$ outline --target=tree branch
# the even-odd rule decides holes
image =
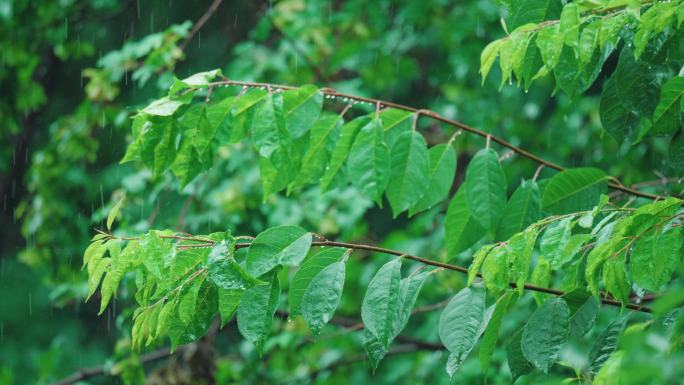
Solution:
[[[501,138],[465,124],[461,122],[444,117],[433,111],[424,109],[420,109],[392,102],[358,96],[345,93],[339,92],[331,88],[321,88],[319,91],[334,98],[340,98],[346,102],[350,100],[373,105],[389,107],[424,115],[435,120],[479,136],[503,146],[520,155],[547,167],[560,171],[564,171],[565,167],[542,158],[528,151],[516,146]],[[209,88],[224,86],[237,86],[263,88],[277,89],[284,90],[295,89],[298,87],[268,83],[251,82],[232,80],[214,82],[209,84]],[[647,193],[613,182],[607,183],[611,188],[636,196],[652,199],[663,199],[662,196]],[[614,180],[618,179],[610,177]]]
[[[186,47],[198,32],[211,17],[218,7],[219,7],[223,0],[214,0],[210,5],[206,11],[201,17],[195,24],[191,30],[189,34],[181,44],[179,47],[181,50],[185,50]]]

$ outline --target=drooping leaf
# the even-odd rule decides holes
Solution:
[[[208,279],[214,283],[217,287],[227,290],[235,289],[242,290],[248,289],[258,284],[264,284],[262,282],[247,273],[235,260],[233,254],[234,240],[232,239],[227,242],[223,241],[217,243],[213,246],[207,260]]]
[[[389,149],[385,143],[383,137],[383,131],[380,119],[375,119],[362,127],[355,139],[349,153],[347,165],[347,170],[352,183],[359,189],[378,203],[381,204],[382,195],[389,181],[391,157]]]
[[[527,279],[532,258],[535,244],[538,234],[537,230],[533,228],[529,228],[521,232],[516,234],[508,240],[508,266],[510,270],[509,275],[511,281],[516,283],[519,295],[523,295],[524,285]]]
[[[571,217],[567,217],[567,218],[554,222],[548,226],[541,238],[540,245],[540,252],[550,263],[551,267],[556,268],[560,267],[565,261],[565,257],[563,254],[563,249],[568,242],[571,236]]]
[[[550,71],[555,68],[559,61],[562,53],[565,40],[565,36],[560,29],[560,24],[556,24],[541,29],[537,34],[536,44],[539,49],[545,68]]]
[[[450,143],[443,143],[429,149],[428,154],[429,164],[427,184],[425,186],[424,191],[420,199],[409,208],[409,216],[412,216],[422,211],[430,208],[444,199],[447,195],[453,183],[456,171],[457,156],[456,151]]]
[[[473,259],[468,269],[468,277],[467,284],[468,286],[472,285],[477,277],[479,271],[485,260],[494,249],[498,247],[496,246],[498,245],[490,244],[482,247],[473,255]]]
[[[514,382],[521,376],[529,373],[535,368],[527,359],[524,355],[522,349],[522,337],[524,330],[524,328],[515,332],[511,337],[506,347],[507,359],[508,365],[512,375],[512,382]]]
[[[622,303],[625,304],[629,302],[629,297],[631,290],[631,285],[627,276],[627,272],[625,266],[625,262],[626,255],[623,253],[607,259],[604,264],[603,269],[603,280],[606,291]]]
[[[240,289],[220,289],[219,287],[218,292],[219,300],[218,305],[219,313],[221,317],[221,327],[225,326],[231,319],[237,310],[238,306],[243,295],[245,291]]]
[[[404,133],[412,130],[412,123],[415,117],[413,112],[394,108],[388,108],[381,111],[379,115],[383,128],[385,141],[389,148],[392,148],[397,138]]]
[[[667,283],[668,283],[681,260],[681,249],[683,240],[681,226],[664,231],[657,229],[650,231],[637,240],[634,246],[630,259],[630,270],[634,283],[647,290],[657,292]]]
[[[172,343],[172,349],[180,345],[195,341],[204,335],[207,330],[216,316],[218,303],[216,288],[205,280],[202,286],[200,287],[191,321],[186,323],[181,320],[179,315],[180,311],[176,312],[172,312],[167,322],[168,333]]]
[[[484,317],[485,295],[485,288],[479,285],[463,288],[456,296],[454,296],[442,313],[439,320],[439,332],[440,338],[445,347],[454,355],[454,361],[460,365],[474,347],[480,335]]]
[[[598,315],[599,307],[598,301],[587,291],[583,289],[577,289],[564,294],[563,298],[566,302],[570,311],[569,331],[569,335],[572,336],[580,337],[584,335],[590,330],[593,325],[595,320]]]
[[[667,81],[662,87],[660,93],[660,98],[653,114],[653,126],[652,128],[653,134],[674,134],[680,128],[681,104],[682,97],[684,94],[684,76],[675,76]]]
[[[484,332],[479,352],[479,359],[483,372],[486,374],[490,365],[492,355],[494,351],[498,337],[500,327],[504,316],[517,300],[517,293],[510,291],[505,293],[498,299],[492,316]]]
[[[635,139],[636,135],[640,128],[642,118],[650,118],[656,106],[658,99],[658,93],[657,82],[654,77],[656,71],[648,70],[648,64],[640,60],[635,60],[633,52],[628,46],[621,50],[617,68],[606,83],[602,94],[599,108],[600,118],[604,128],[618,143]]]
[[[412,313],[413,307],[425,280],[430,274],[430,272],[423,272],[418,274],[414,274],[400,281],[399,304],[393,327],[393,332],[389,342],[390,343],[398,336],[407,324]],[[366,329],[364,332],[364,346],[372,367],[374,371],[387,352],[387,348],[382,345],[376,336],[375,336]]]
[[[569,327],[569,309],[563,298],[554,298],[547,301],[534,312],[526,324],[523,332],[521,341],[523,356],[536,367],[547,373],[552,364],[557,360],[560,350],[567,340]]]
[[[259,234],[252,242],[247,252],[246,265],[247,272],[253,276],[260,276],[279,265],[294,266],[298,265],[305,257],[312,243],[312,237],[310,233],[298,226],[285,225],[271,228]]]
[[[506,204],[506,185],[505,176],[497,155],[495,151],[491,149],[482,149],[473,158],[468,166],[465,182],[467,205],[474,219],[486,230],[493,231],[497,228],[501,214]]]
[[[288,135],[284,132],[283,103],[282,95],[278,95],[268,94],[256,110],[252,123],[252,140],[260,155],[268,159],[278,148],[282,147],[282,142],[285,135]]]
[[[482,266],[482,279],[488,291],[494,295],[498,295],[502,291],[508,288],[509,280],[509,273],[508,256],[509,252],[507,247],[495,247],[484,260]]]
[[[364,326],[372,335],[376,337],[379,343],[386,349],[393,335],[394,327],[399,316],[398,310],[400,305],[400,279],[401,259],[394,259],[381,267],[370,282],[363,300],[361,310],[361,314]]]
[[[321,180],[321,187],[322,191],[328,190],[340,171],[348,157],[350,149],[355,141],[357,135],[361,128],[366,126],[370,122],[371,118],[367,116],[361,116],[343,125],[339,138],[331,154],[330,161]]]
[[[426,143],[422,135],[415,131],[410,131],[402,134],[397,138],[391,150],[391,166],[386,194],[393,212],[394,218],[402,212],[406,210],[413,204],[418,201],[427,187],[428,177],[428,152]]]
[[[186,324],[192,321],[194,317],[199,291],[205,280],[205,275],[200,275],[199,277],[195,278],[186,286],[181,290],[178,308],[178,315],[181,321]]]
[[[303,295],[301,301],[300,309],[306,321],[314,336],[318,335],[322,329],[332,317],[339,304],[341,298],[345,277],[346,259],[330,264],[314,276]]]
[[[462,185],[452,199],[448,207],[445,220],[445,244],[448,256],[452,256],[472,246],[478,239],[482,238],[484,229],[479,224],[470,212],[466,198],[465,187]]]
[[[309,146],[302,159],[302,167],[300,173],[292,184],[294,188],[304,185],[308,183],[314,182],[322,176],[328,163],[332,151],[339,136],[343,121],[340,116],[331,114],[322,114],[314,124],[310,127],[311,135],[309,141]]]
[[[594,374],[598,373],[601,368],[618,346],[619,339],[627,323],[628,317],[621,317],[610,323],[606,329],[597,340],[595,340],[589,355],[590,371]]]
[[[280,288],[277,273],[274,271],[260,278],[269,284],[255,286],[244,292],[243,296],[238,306],[237,315],[238,328],[240,332],[247,340],[255,345],[257,351],[261,352],[265,341],[270,334],[274,314],[277,308],[280,295]]]
[[[497,232],[497,238],[501,240],[506,240],[541,218],[541,197],[537,182],[528,180],[529,181],[523,181],[513,194],[506,205],[501,216],[501,220]]]
[[[548,287],[550,282],[551,272],[550,263],[543,256],[537,260],[537,263],[531,277],[531,283],[543,287]],[[533,296],[537,304],[540,305],[546,300],[547,295],[543,293],[535,292],[534,291]]]
[[[305,85],[296,89],[285,91],[283,94],[283,110],[285,122],[287,130],[293,138],[298,138],[304,135],[319,116],[323,103],[323,95],[314,85]]]
[[[592,209],[599,201],[601,194],[605,191],[607,183],[607,177],[603,171],[593,168],[576,168],[574,169],[568,169],[553,176],[544,190],[542,198],[542,209],[547,212],[554,214],[564,214]]]

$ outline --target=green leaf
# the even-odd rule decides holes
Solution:
[[[83,260],[83,267],[88,266],[88,272],[90,276],[92,269],[91,267],[97,264],[102,258],[107,250],[107,247],[104,240],[95,240],[87,247],[84,253]]]
[[[111,226],[116,218],[122,206],[125,199],[125,197],[122,197],[112,208],[109,212],[107,217],[106,226],[107,224],[107,229],[111,229]]]
[[[600,195],[605,191],[607,184],[607,176],[603,171],[593,168],[576,168],[574,169],[568,169],[553,176],[544,190],[542,198],[542,209],[547,212],[554,214],[564,214],[591,209],[599,203]]]
[[[684,169],[684,130],[680,130],[678,133],[673,136],[670,142],[668,150],[668,161],[671,166],[680,172]]]
[[[243,296],[238,306],[237,315],[238,328],[241,334],[250,342],[255,345],[258,352],[262,352],[264,342],[270,334],[273,318],[278,305],[280,294],[280,288],[277,273],[274,271],[265,276],[261,277],[264,281],[270,282],[266,285],[258,285],[244,292]]]
[[[166,169],[172,165],[175,159],[177,150],[176,151],[177,125],[173,122],[164,126],[162,136],[154,148],[154,153],[153,172],[154,176],[160,176]]]
[[[562,298],[566,301],[570,311],[569,332],[570,336],[580,337],[586,334],[592,327],[598,315],[599,307],[598,301],[585,289],[576,289],[564,294]]]
[[[294,266],[298,265],[305,257],[312,243],[312,237],[310,233],[298,226],[285,225],[271,228],[259,234],[252,242],[248,250],[246,260],[246,266],[247,272],[253,276],[260,276],[279,265]]]
[[[181,80],[175,79],[173,84],[170,89],[169,94],[172,95],[176,94],[181,91],[190,88],[204,88],[208,87],[209,83],[217,77],[221,75],[221,69],[214,69],[214,70],[197,73],[190,76],[186,78]]]
[[[317,119],[321,111],[323,103],[323,95],[314,85],[305,85],[296,89],[286,91],[282,94],[283,100],[283,111],[287,130],[293,138],[299,138],[308,132],[310,127]]]
[[[609,258],[605,262],[603,268],[603,278],[605,289],[623,304],[628,303],[631,290],[631,285],[629,281],[625,267],[625,253]]]
[[[234,115],[238,116],[249,110],[253,107],[257,105],[265,98],[270,95],[268,91],[262,89],[256,88],[252,88],[241,96],[236,99],[235,104]]]
[[[88,294],[86,298],[86,301],[92,296],[100,283],[101,279],[103,275],[110,266],[111,262],[111,258],[103,258],[96,262],[98,263],[93,263],[93,267],[92,272],[93,273],[89,272],[88,283]]]
[[[225,326],[231,319],[237,310],[238,306],[243,295],[245,291],[240,289],[223,289],[219,288],[218,291],[219,300],[218,305],[219,313],[221,317],[221,327]]]
[[[543,287],[548,287],[550,280],[551,274],[551,270],[549,262],[542,255],[537,261],[537,263],[531,277],[531,283]],[[537,304],[540,305],[546,300],[546,294],[542,293],[534,292],[533,296]]]
[[[563,8],[560,19],[560,30],[565,36],[565,44],[571,47],[578,47],[579,41],[580,12],[579,7],[576,3],[568,3]]]
[[[529,23],[537,23],[551,19],[556,19],[560,16],[563,6],[560,0],[516,0],[511,2],[510,17],[506,20],[509,28],[514,29],[522,25]]]
[[[192,320],[186,323],[181,320],[178,312],[172,312],[167,322],[168,333],[171,340],[173,349],[180,345],[195,341],[204,335],[207,330],[216,316],[218,303],[216,288],[205,280],[198,293]]]
[[[400,304],[400,279],[401,259],[394,259],[381,267],[369,283],[367,290],[362,303],[361,314],[365,328],[374,336],[375,336],[382,347],[387,348],[393,335],[394,325],[397,324],[398,312]]]
[[[425,280],[432,273],[428,272],[414,274],[401,280],[400,285],[399,304],[391,338],[389,340],[388,345],[398,336],[405,327],[409,320],[416,300]],[[366,329],[364,331],[364,347],[371,363],[373,370],[375,370],[380,362],[387,352],[387,348],[383,346],[375,336]]]
[[[193,320],[198,297],[200,289],[205,280],[205,275],[200,275],[192,280],[189,284],[189,286],[185,286],[181,291],[178,307],[178,314],[180,319],[183,323],[187,324]]]
[[[452,199],[448,207],[445,220],[445,243],[447,254],[451,257],[470,247],[479,239],[483,236],[484,229],[479,224],[471,214],[466,199],[466,188],[462,185]]]
[[[441,201],[447,196],[455,178],[457,159],[456,149],[449,143],[442,143],[433,147],[428,150],[428,171],[427,175],[428,179],[420,199],[409,208],[409,216],[412,216],[422,211],[430,208]]]
[[[569,260],[568,256],[563,255],[563,250],[568,243],[571,236],[571,228],[572,217],[568,217],[555,222],[554,222],[548,226],[543,235],[540,242],[540,251],[544,258],[548,260],[552,268],[556,269]]]
[[[344,254],[349,252],[348,249],[333,247],[331,248],[322,248],[310,257],[306,259],[300,268],[295,274],[290,284],[288,295],[288,299],[290,312],[289,312],[291,318],[300,313],[300,305],[303,297],[313,278],[321,272],[325,268],[331,264],[339,260]]]
[[[510,291],[503,294],[497,301],[492,317],[488,323],[483,336],[479,352],[479,358],[482,369],[485,375],[487,372],[491,362],[491,358],[495,348],[498,337],[500,327],[504,316],[508,311],[517,301],[517,296],[514,292]]]
[[[642,118],[651,118],[659,97],[657,85],[656,72],[648,68],[648,64],[643,61],[635,61],[632,50],[628,47],[624,47],[620,54],[617,67],[606,83],[601,98],[599,109],[600,119],[605,130],[620,144],[627,140],[633,140],[640,129]]]
[[[207,260],[208,279],[218,287],[225,290],[237,289],[242,290],[249,289],[255,285],[264,283],[250,275],[234,260],[234,240],[232,239],[227,242],[223,241],[217,243],[213,246]]]
[[[362,128],[357,135],[349,152],[349,157],[347,165],[347,169],[350,178],[353,184],[364,193],[381,205],[382,194],[386,187],[389,180],[390,170],[390,152],[383,138],[383,131],[380,120],[374,119]]]
[[[569,309],[563,298],[553,298],[546,302],[534,312],[526,324],[522,336],[521,343],[523,355],[536,367],[547,373],[552,364],[557,360],[560,350],[567,340],[569,327]]]
[[[318,335],[322,329],[332,317],[340,302],[344,284],[345,277],[346,259],[330,264],[313,277],[301,300],[300,308],[303,315],[314,336]]]
[[[598,44],[600,30],[602,25],[602,21],[595,21],[590,23],[585,27],[582,30],[579,40],[579,45],[578,49],[579,53],[578,57],[580,65],[583,66],[590,62]]]
[[[322,114],[311,128],[311,135],[309,141],[309,146],[302,159],[302,164],[301,171],[295,180],[290,187],[295,188],[316,181],[321,178],[325,170],[336,142],[339,136],[343,121],[339,115],[329,114]]]
[[[500,40],[495,40],[489,43],[483,50],[480,57],[480,72],[482,76],[482,84],[483,84],[495,60],[499,53],[500,49],[505,40],[498,39]]]
[[[200,161],[200,156],[193,145],[191,138],[184,136],[181,139],[180,145],[171,169],[174,174],[179,180],[181,187],[185,186],[193,180],[202,170],[202,165]]]
[[[484,229],[492,231],[497,228],[501,214],[506,204],[506,185],[505,176],[496,152],[491,149],[483,149],[476,154],[471,161],[466,172],[465,182],[467,205],[473,217]]]
[[[468,275],[467,284],[468,286],[472,285],[477,277],[478,272],[485,260],[492,251],[497,245],[490,244],[482,247],[473,255],[473,260],[468,268]]]
[[[268,94],[265,98],[256,111],[252,123],[252,140],[260,155],[268,159],[275,150],[282,146],[284,135],[283,104],[283,100],[281,95]]]
[[[234,122],[232,111],[236,100],[234,97],[228,97],[220,100],[213,100],[206,108],[206,118],[210,126],[213,127],[216,133],[216,137],[220,143],[231,143],[232,130]]]
[[[618,350],[613,353],[606,361],[594,378],[593,385],[610,385],[623,383],[623,378],[628,372],[622,368],[622,362],[624,355],[624,350]]]
[[[523,375],[530,373],[535,368],[525,357],[522,350],[522,337],[524,329],[520,329],[514,333],[510,339],[506,348],[507,358],[508,365],[512,375],[512,383],[516,381],[516,379]]]
[[[504,240],[509,238],[527,227],[541,218],[541,200],[539,187],[535,181],[530,180],[528,181],[522,181],[520,185],[515,191],[504,208],[497,232],[497,239]]]
[[[506,246],[499,246],[494,248],[484,260],[482,266],[482,275],[483,281],[488,291],[494,295],[496,295],[507,288],[509,284],[509,280],[508,251]]]
[[[558,63],[562,53],[565,40],[565,35],[561,32],[559,23],[542,28],[537,34],[536,44],[540,51],[541,57],[545,67],[549,70],[553,70]]]
[[[172,115],[182,106],[187,103],[180,100],[174,100],[167,97],[162,98],[154,101],[142,110],[142,112],[149,115],[162,116],[168,116]]]
[[[661,88],[659,102],[653,114],[653,126],[652,128],[653,134],[663,134],[672,135],[680,128],[681,104],[682,97],[684,94],[684,76],[675,76],[667,81]]]
[[[413,274],[406,278],[403,278],[400,282],[399,304],[398,311],[398,315],[396,319],[397,323],[394,325],[393,338],[396,338],[406,326],[412,313],[412,311],[418,296],[426,279],[431,275],[430,271],[426,271],[418,274]]]
[[[381,111],[379,115],[383,127],[385,143],[391,148],[398,137],[406,132],[408,132],[412,129],[413,121],[415,118],[415,113],[409,111],[393,108],[388,108]],[[373,116],[376,113],[374,112],[369,116]]]
[[[386,194],[393,212],[393,216],[396,217],[420,199],[427,186],[428,178],[428,154],[427,145],[422,135],[415,131],[410,131],[402,134],[398,137],[393,146],[391,152],[391,166]]]
[[[445,347],[454,355],[454,361],[460,365],[474,347],[480,335],[484,319],[485,293],[485,288],[479,285],[463,288],[456,296],[454,296],[440,316],[439,323],[439,332],[440,338]]]
[[[330,162],[326,169],[321,181],[321,187],[322,191],[327,191],[347,159],[352,146],[360,129],[370,123],[371,118],[367,116],[361,116],[343,125],[340,135],[330,157]]]
[[[610,323],[606,329],[597,340],[596,339],[589,354],[590,372],[594,374],[598,373],[601,368],[618,346],[619,339],[627,323],[628,317],[621,317]]]
[[[511,280],[516,283],[519,294],[522,295],[529,272],[530,265],[538,233],[536,229],[529,228],[524,231],[516,234],[508,240],[508,264],[510,271],[509,275]]]
[[[680,226],[663,231],[658,228],[648,232],[642,237],[636,241],[630,257],[630,270],[634,283],[647,290],[655,292],[660,291],[662,287],[670,281],[672,275],[679,265],[681,260],[681,251],[683,239]]]

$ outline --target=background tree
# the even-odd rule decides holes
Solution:
[[[225,383],[370,381],[371,372],[364,353],[388,350],[372,381],[416,383],[449,382],[443,366],[461,364],[454,377],[458,381],[505,383],[534,366],[551,372],[548,378],[537,369],[517,382],[592,381],[601,366],[605,374],[593,382],[612,380],[672,382],[679,377],[681,317],[669,310],[681,305],[681,279],[649,281],[631,268],[647,245],[606,260],[586,228],[636,221],[624,234],[633,237],[653,226],[663,239],[650,237],[651,255],[641,259],[644,263],[668,256],[668,270],[679,266],[679,206],[674,201],[650,207],[648,194],[681,196],[676,145],[681,125],[677,102],[680,3],[590,3],[533,2],[449,4],[426,2],[311,2],[174,4],[97,2],[75,2],[59,7],[49,2],[13,2],[2,6],[3,56],[0,78],[4,89],[1,106],[4,116],[0,189],[3,201],[2,306],[0,322],[2,383],[67,381],[110,382],[113,375],[128,383],[158,383],[199,381]],[[173,293],[189,312],[173,311],[178,322],[201,330],[176,333],[175,345],[202,337],[168,358],[167,342],[145,327],[133,323],[134,310],[147,298],[135,289],[155,267],[145,262],[124,267],[145,272],[122,275],[115,302],[101,309],[97,291],[96,266],[81,271],[81,256],[96,228],[107,232],[116,217],[114,237],[143,237],[140,242],[108,240],[108,253],[116,253],[116,243],[142,245],[136,256],[153,256],[155,247],[197,257],[205,271],[224,271],[223,258],[233,247],[231,234],[268,236],[262,231],[286,224],[304,228],[279,228],[298,239],[308,231],[360,245],[377,245],[452,266],[481,261],[488,306],[497,303],[488,325],[500,325],[485,334],[468,359],[460,362],[478,333],[453,336],[448,325],[477,324],[477,319],[451,319],[463,312],[448,303],[454,296],[482,306],[484,290],[477,285],[465,290],[466,275],[426,269],[410,276],[416,258],[403,256],[405,282],[425,282],[406,328],[389,344],[395,332],[378,326],[363,296],[374,287],[381,293],[396,282],[397,260],[358,249],[349,257],[343,249],[330,249],[328,275],[343,270],[346,278],[336,315],[314,341],[308,328],[326,317],[311,307],[288,323],[297,274],[294,268],[261,278],[243,304],[271,303],[278,285],[283,295],[272,325],[267,316],[217,329],[190,316],[213,304],[182,299],[210,298],[211,285],[196,285]],[[409,218],[403,211],[415,207],[415,188],[397,188],[394,174],[385,191],[338,181],[324,194],[315,179],[271,183],[271,194],[263,160],[282,138],[268,138],[268,107],[287,97],[276,86],[215,88],[210,82],[223,82],[218,73],[187,77],[215,67],[231,79],[297,85],[312,83],[337,92],[301,87],[294,98],[321,100],[332,127],[357,117],[373,122],[378,104],[358,104],[346,110],[347,99],[324,99],[339,92],[385,100],[379,115],[386,128],[399,116],[398,136],[382,135],[392,164],[401,164],[392,140],[420,154],[428,146],[457,154],[453,184],[431,209]],[[527,343],[552,319],[562,323],[565,302],[570,314],[594,314],[597,304],[578,291],[562,301],[546,294],[522,295],[504,291],[507,281],[497,261],[508,261],[506,249],[527,241],[532,232],[517,233],[536,220],[539,238],[524,282],[566,291],[576,286],[609,292],[615,308],[602,307],[591,329],[574,332],[577,316],[566,327],[575,335],[556,353],[558,340],[535,351]],[[207,142],[207,156],[178,167],[181,141],[157,151],[161,136],[148,145],[134,123],[148,121],[182,134],[201,125],[216,128],[216,145]],[[497,217],[521,218],[517,202],[533,199],[536,186],[544,214],[559,215],[589,209],[592,215],[555,220],[530,215],[517,226],[498,227]],[[559,174],[497,143],[499,137],[555,164],[604,170]],[[211,111],[231,111],[231,135],[242,127],[254,140],[229,145]],[[570,202],[546,197],[553,184],[568,192],[568,183],[593,187]],[[661,293],[655,317],[619,308],[620,302],[641,302]],[[611,190],[611,204],[598,197],[605,187],[624,183],[647,193],[635,200],[622,189]],[[389,101],[432,110],[416,115],[385,111]],[[482,129],[484,136],[461,133],[434,114]],[[525,94],[507,82],[511,74],[522,81],[543,73]],[[501,61],[481,87],[478,72],[492,63],[497,52]],[[625,248],[616,233],[602,232],[615,252]],[[590,271],[582,264],[593,252],[603,264]],[[208,235],[198,242],[173,238],[183,232]],[[644,206],[639,213],[606,214],[626,204],[628,208]],[[463,202],[492,195],[485,205],[465,208]],[[486,43],[502,36],[499,18],[503,17],[507,37],[486,49]],[[662,220],[660,208],[673,218],[662,226],[645,219]],[[389,285],[379,285],[379,272],[392,273]],[[238,246],[235,259],[249,258],[246,246]],[[141,161],[118,164],[127,151]],[[131,343],[154,343],[138,354]],[[255,276],[263,270],[246,264],[246,273]],[[476,222],[461,223],[471,208]],[[574,270],[598,273],[575,279]],[[599,39],[604,28],[613,31],[608,40]],[[477,226],[485,229],[470,233],[457,230]],[[597,350],[591,352],[586,341],[597,340]],[[243,274],[245,288],[257,283]],[[226,297],[212,306],[225,309]],[[262,350],[261,356],[240,332]],[[165,103],[152,102],[169,93]],[[313,234],[311,242],[327,242]],[[308,266],[326,255],[303,262]]]

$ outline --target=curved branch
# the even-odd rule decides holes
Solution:
[[[331,88],[321,88],[320,92],[335,98],[341,98],[346,101],[351,100],[358,102],[387,107],[403,110],[426,116],[438,121],[490,140],[520,155],[547,167],[560,171],[565,170],[565,167],[550,161],[544,159],[528,151],[514,145],[504,139],[465,124],[461,122],[444,117],[433,111],[424,109],[420,109],[392,102],[358,96],[345,93],[339,92]],[[268,83],[251,82],[232,80],[224,80],[210,83],[209,88],[224,86],[238,86],[264,88],[285,90],[294,89],[298,87]],[[658,195],[643,192],[611,181],[608,185],[612,188],[635,196],[652,199],[663,199],[663,197]]]

